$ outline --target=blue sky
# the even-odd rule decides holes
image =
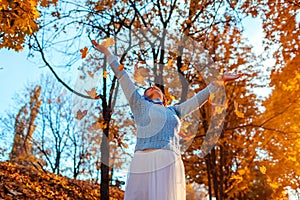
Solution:
[[[18,91],[23,89],[27,82],[33,82],[38,80],[41,73],[46,72],[50,72],[49,68],[39,66],[27,59],[28,52],[26,49],[20,52],[17,52],[4,49],[0,49],[0,89],[1,93],[0,98],[0,115],[5,110],[9,108],[13,103],[12,98]],[[263,35],[260,20],[256,19],[247,18],[242,22],[245,28],[244,37],[247,37],[249,39],[249,43],[253,45],[256,54],[263,53],[262,40]],[[259,93],[265,93],[264,89],[261,91],[256,91]]]

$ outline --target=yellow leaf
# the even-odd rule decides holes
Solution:
[[[279,186],[279,184],[277,183],[269,183],[269,184],[272,188],[277,189]]]
[[[241,112],[237,110],[235,110],[235,114],[240,118],[244,118],[244,114]]]
[[[260,172],[263,174],[267,173],[266,172],[266,167],[265,166],[261,166],[260,168]]]
[[[169,59],[168,62],[168,67],[172,68],[172,67],[174,60],[173,59]]]
[[[241,176],[245,174],[245,170],[243,169],[239,169],[241,170],[238,170],[239,175],[241,175]]]
[[[234,106],[235,110],[234,110],[236,115],[240,118],[244,118],[244,114],[242,112],[238,111],[238,104],[235,100],[234,102]]]
[[[113,38],[108,38],[106,39],[100,44],[107,48],[113,45],[115,44],[113,43],[115,43]]]
[[[215,114],[219,114],[223,113],[223,112],[225,108],[224,106],[218,105],[216,106],[215,106],[213,111],[214,111]]]

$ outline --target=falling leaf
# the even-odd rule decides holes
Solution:
[[[170,101],[175,100],[175,96],[170,93],[169,92],[167,87],[164,88],[164,93],[167,100],[172,100]]]
[[[234,102],[234,106],[235,110],[234,110],[236,115],[240,118],[244,118],[244,114],[242,112],[238,111],[238,103],[236,102]]]
[[[113,38],[108,38],[106,39],[100,44],[107,48],[113,45],[115,44],[113,43],[115,43]]]
[[[277,189],[279,186],[279,184],[277,183],[269,183],[269,184],[272,188]]]
[[[150,77],[150,69],[143,67],[135,67],[134,76],[135,81],[139,84],[144,85],[145,85],[145,80]]]
[[[93,88],[89,91],[85,90],[86,92],[91,98],[96,99],[97,95],[98,96],[96,92],[96,88]]]
[[[88,49],[89,48],[85,47],[84,48],[80,50],[80,51],[82,55],[82,59],[86,57],[88,53]]]
[[[169,59],[168,62],[168,64],[167,64],[169,68],[172,68],[174,60],[173,59]]]
[[[183,72],[187,70],[188,69],[187,65],[183,65],[180,69],[181,72]]]
[[[77,120],[81,120],[82,118],[86,116],[88,111],[86,110],[82,111],[79,109],[76,114],[76,118]]]
[[[90,71],[87,72],[90,77],[93,78],[94,78],[94,74]]]
[[[241,176],[245,174],[246,171],[243,169],[239,169],[241,170],[238,170],[239,175],[241,175]]]
[[[260,168],[260,172],[263,174],[267,173],[266,172],[266,167],[265,166],[261,166]]]
[[[92,124],[92,129],[95,130],[100,130],[102,126],[100,122],[96,122]]]
[[[128,148],[128,145],[127,144],[122,142],[121,144],[124,148]]]
[[[220,105],[216,105],[215,107],[214,105],[214,112],[215,114],[219,114],[223,113],[223,112],[225,108],[225,107]]]

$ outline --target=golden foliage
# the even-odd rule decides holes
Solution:
[[[51,4],[56,4],[57,0],[50,1],[42,0],[30,0],[26,1],[20,0],[0,0],[0,25],[1,23],[0,30],[0,48],[5,48],[12,49],[18,51],[22,50],[26,35],[27,37],[38,31],[38,23],[37,21],[40,16],[39,12],[37,8],[39,4],[43,7],[47,7]]]
[[[9,200],[16,199],[85,199],[100,199],[100,184],[93,184],[88,181],[75,180],[51,173],[44,171],[38,170],[32,167],[19,165],[8,162],[0,162],[0,178],[2,183],[4,183],[0,189],[0,198]],[[116,200],[124,198],[124,192],[118,188],[114,187],[110,187],[110,199],[116,199]]]

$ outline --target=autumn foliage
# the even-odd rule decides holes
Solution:
[[[50,1],[42,0],[30,0],[26,1],[18,0],[1,0],[0,3],[0,48],[5,48],[12,49],[18,51],[23,48],[26,36],[29,36],[38,31],[39,26],[38,23],[38,18],[41,16],[38,10],[38,6],[46,7],[52,4],[56,5],[57,0]]]
[[[111,157],[120,154],[118,147],[122,149],[122,154],[130,154],[128,146],[133,145],[124,138],[131,140],[134,136],[133,121],[129,116],[126,105],[119,102],[119,83],[108,65],[106,57],[92,48],[99,41],[117,55],[121,64],[119,70],[127,69],[140,89],[147,87],[150,82],[160,84],[170,103],[180,103],[205,87],[209,83],[203,73],[207,68],[222,72],[227,71],[246,74],[243,78],[233,83],[226,84],[226,102],[222,106],[214,104],[210,101],[198,110],[197,129],[191,130],[193,123],[189,118],[184,122],[180,136],[188,147],[182,154],[188,183],[197,183],[204,186],[208,197],[219,200],[228,199],[287,199],[287,189],[299,190],[300,186],[299,154],[300,144],[299,136],[300,102],[300,70],[299,37],[300,33],[299,12],[300,4],[296,1],[285,0],[227,1],[210,0],[172,1],[161,0],[149,1],[83,1],[78,4],[65,1],[30,0],[26,2],[21,0],[0,0],[0,48],[21,49],[27,36],[32,36],[29,47],[38,53],[47,67],[53,71],[54,66],[74,66],[77,61],[83,61],[79,69],[81,74],[78,80],[82,81],[81,96],[98,103],[98,109],[91,109],[81,106],[74,112],[76,121],[83,123],[93,118],[92,126],[84,128],[94,135],[87,141],[95,141],[96,135],[105,138],[94,152],[100,152],[103,160],[108,164],[112,161]],[[45,187],[45,198],[51,198],[56,194],[61,197],[68,194],[65,189],[72,188],[69,192],[79,198],[90,198],[79,188],[90,187],[91,196],[99,197],[99,191],[95,187],[39,171],[27,175],[21,183],[10,182],[21,172],[30,168],[14,165],[8,162],[1,165],[6,178],[1,175],[1,182],[8,182],[0,189],[5,198],[19,197],[26,187],[39,194],[34,181],[40,178],[50,177],[46,181],[50,186]],[[195,64],[185,56],[191,51],[185,45],[168,47],[168,40],[179,36],[183,38],[187,36],[202,46],[209,55],[215,66]],[[264,34],[262,45],[264,52],[257,56],[244,35],[243,20],[245,16],[256,18],[261,21]],[[205,157],[200,157],[199,153],[209,126],[217,124],[210,116],[226,113],[220,136],[214,147]],[[113,194],[113,188],[108,192],[111,171],[113,167],[93,163],[101,173],[102,183],[101,191],[106,197]],[[256,90],[263,88],[273,93],[263,101]],[[136,43],[133,38],[138,31],[146,29],[146,36]],[[177,35],[169,37],[164,31],[170,28],[174,29]],[[59,59],[62,63],[50,65],[56,61],[52,56],[57,54],[65,59]],[[94,83],[91,87],[87,87],[86,81],[90,79]],[[43,20],[39,18],[47,6]],[[121,167],[122,163],[118,162],[115,166]],[[198,59],[203,57],[194,52]],[[106,152],[112,143],[114,147]],[[32,128],[29,136],[34,135]],[[26,176],[22,172],[19,177]],[[73,93],[77,92],[67,87]],[[20,110],[20,115],[26,111]],[[155,38],[154,42],[148,38]],[[83,151],[83,155],[90,155]],[[117,111],[118,105],[121,111]]]
[[[17,199],[87,199],[99,199],[100,195],[99,191],[100,185],[98,184],[93,184],[88,181],[81,181],[68,178],[58,175],[54,174],[44,171],[38,170],[33,167],[20,165],[9,162],[0,162],[0,180],[1,184],[0,191],[0,198],[8,200]],[[110,200],[118,200],[124,198],[124,192],[118,188],[114,187],[110,187]]]

